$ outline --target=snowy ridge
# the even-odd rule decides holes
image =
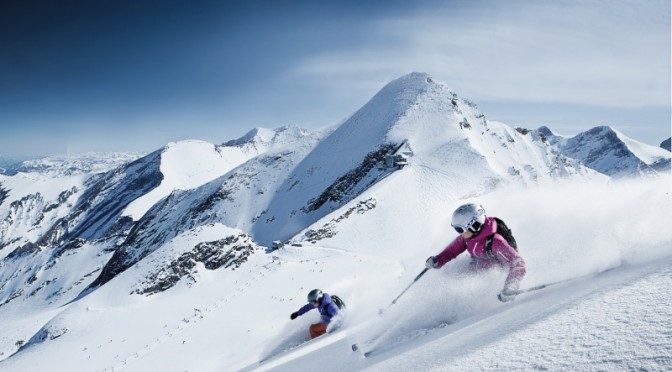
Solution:
[[[489,369],[588,369],[639,368],[662,371],[670,366],[669,312],[654,308],[668,299],[671,232],[664,228],[652,235],[650,228],[672,218],[669,172],[629,172],[635,176],[654,175],[610,182],[628,171],[623,168],[590,169],[583,161],[593,153],[591,166],[617,164],[603,160],[623,149],[628,161],[658,161],[658,153],[607,128],[597,128],[572,142],[543,128],[532,132],[487,120],[478,108],[426,74],[413,73],[391,82],[343,124],[312,133],[293,126],[272,130],[260,128],[220,146],[201,141],[180,141],[102,174],[53,177],[20,174],[0,177],[0,370],[13,371],[46,369],[58,371],[237,370],[241,368],[287,370],[321,368],[326,370]],[[424,267],[424,259],[439,252],[455,235],[447,222],[453,209],[468,200],[483,203],[488,214],[505,219],[514,232],[529,269],[523,287],[577,278],[518,298],[514,303],[502,304],[495,299],[506,273],[494,271],[472,276],[461,273],[470,260],[462,256],[441,270],[427,272],[381,319],[377,315]],[[290,351],[265,367],[256,363],[274,351],[307,339],[307,328],[318,316],[312,312],[291,322],[288,315],[304,304],[306,293],[316,287],[342,297],[348,306],[345,327],[302,350]],[[537,339],[549,338],[548,327],[554,329],[554,351],[539,353]],[[370,346],[374,352],[367,360],[350,350],[352,342]],[[583,333],[566,333],[573,318],[581,319]],[[612,322],[606,331],[600,309],[609,307]],[[650,324],[627,318],[627,312],[645,315]],[[283,249],[271,250],[273,240],[285,242]],[[615,340],[637,340],[628,348]],[[539,357],[518,357],[516,349]],[[629,325],[638,331],[633,335],[623,335]],[[640,293],[639,302],[622,299]]]
[[[554,138],[550,140],[556,144],[561,153],[569,157],[580,161],[589,167],[607,175],[618,178],[636,175],[655,175],[661,172],[670,173],[670,153],[661,148],[644,144],[629,138],[620,132],[608,126],[600,126],[570,138]]]
[[[169,144],[162,150],[161,159],[161,172],[164,178],[161,184],[151,192],[136,200],[123,213],[130,216],[135,220],[139,220],[149,208],[174,191],[194,189],[225,174],[245,162],[265,152],[295,144],[309,135],[306,130],[293,125],[273,130],[257,128],[237,140],[230,141],[221,146],[217,146],[203,141],[184,141]]]
[[[237,147],[247,151],[262,153],[275,148],[284,147],[294,144],[302,138],[311,134],[305,129],[295,125],[289,125],[274,130],[265,128],[256,128],[250,131],[239,139],[229,141],[223,144],[224,147]]]

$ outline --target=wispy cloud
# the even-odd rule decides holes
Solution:
[[[478,100],[509,100],[513,101],[577,103],[619,107],[670,106],[670,1],[527,1],[519,0],[497,4],[476,2],[459,8],[449,5],[443,9],[375,20],[355,48],[327,52],[307,59],[292,72],[297,75],[318,77],[328,83],[352,87],[365,76],[370,80],[387,80],[411,71],[425,71],[446,82],[460,94]]]

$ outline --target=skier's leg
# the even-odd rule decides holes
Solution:
[[[310,326],[310,332],[311,338],[315,338],[322,335],[326,333],[327,325],[326,323],[315,323]]]

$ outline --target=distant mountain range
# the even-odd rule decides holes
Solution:
[[[129,292],[148,294],[161,292],[192,276],[197,261],[210,270],[244,265],[249,256],[272,248],[274,243],[299,244],[321,240],[343,232],[340,223],[354,214],[365,215],[380,207],[381,202],[371,190],[393,190],[395,179],[425,179],[418,188],[424,190],[423,199],[459,200],[486,194],[503,185],[529,185],[567,178],[606,180],[633,177],[651,177],[670,172],[669,138],[666,150],[634,141],[611,127],[597,127],[572,137],[558,136],[545,126],[538,129],[513,128],[487,119],[475,104],[461,97],[426,74],[412,73],[389,83],[365,105],[342,124],[312,133],[295,125],[276,129],[253,129],[243,137],[219,145],[195,140],[172,143],[149,154],[117,154],[52,157],[15,164],[0,174],[0,310],[27,307],[54,309],[95,291],[123,273],[186,234],[197,234],[215,226],[224,226],[234,232],[222,239],[207,241],[196,239],[181,247],[180,255],[152,261]]]
[[[25,173],[38,173],[54,177],[61,176],[67,176],[81,174],[102,173],[139,158],[146,154],[133,152],[127,153],[118,152],[116,153],[86,153],[67,155],[58,155],[18,161],[11,159],[4,159],[0,158],[0,174],[9,175],[14,175],[20,172]]]
[[[550,129],[543,127],[537,130],[561,153],[570,158],[578,160],[590,168],[614,178],[633,176],[654,175],[660,172],[670,172],[670,164],[669,149],[667,153],[662,147],[658,148],[644,144],[629,138],[620,132],[608,126],[599,126],[572,137],[563,137],[555,135]]]

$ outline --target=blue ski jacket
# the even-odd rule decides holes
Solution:
[[[321,315],[321,321],[328,324],[332,319],[335,316],[339,313],[339,309],[337,305],[331,300],[331,296],[327,293],[323,293],[322,300],[320,304],[317,308]],[[298,316],[302,315],[311,310],[316,309],[316,308],[312,303],[308,303],[302,307],[298,310]]]

